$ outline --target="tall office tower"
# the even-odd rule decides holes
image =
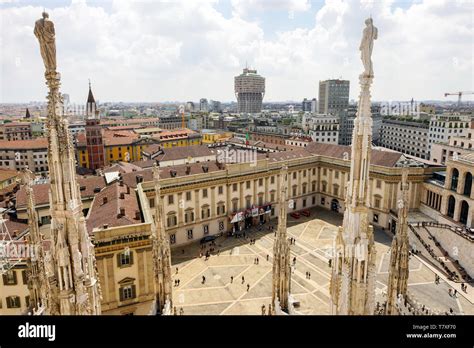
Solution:
[[[257,71],[246,67],[241,75],[234,77],[234,83],[235,93],[238,104],[238,113],[257,113],[261,112],[262,106],[262,102],[265,91],[265,78],[257,74]]]
[[[312,102],[313,101],[306,99],[308,98],[304,98],[304,100],[302,102],[302,111],[305,112],[311,112]]]
[[[317,111],[317,99],[315,98],[313,98],[311,102],[311,111],[312,113],[316,113]]]
[[[318,113],[323,114],[336,114],[341,111],[347,109],[349,102],[349,91],[350,81],[346,80],[341,80],[338,79],[334,80],[319,81],[319,98]]]
[[[205,98],[201,98],[200,100],[199,109],[200,111],[204,111],[205,112],[209,111],[209,107],[208,100]]]
[[[86,143],[89,169],[96,170],[105,166],[105,147],[102,132],[102,128],[100,125],[100,119],[95,100],[92,92],[90,82],[89,84],[89,90],[86,108],[86,124],[85,128],[86,134]]]

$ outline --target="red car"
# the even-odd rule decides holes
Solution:
[[[300,218],[300,214],[296,212],[293,212],[289,215],[292,217],[296,219],[299,219]]]
[[[309,217],[310,215],[310,211],[308,210],[303,210],[302,212],[301,210],[301,215],[306,216],[304,217]]]

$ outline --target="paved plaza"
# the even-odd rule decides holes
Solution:
[[[274,232],[268,230],[269,223],[263,225],[261,232],[254,228],[247,233],[247,238],[219,237],[215,242],[215,250],[207,261],[204,256],[200,257],[201,245],[197,243],[181,248],[174,249],[172,255],[172,264],[173,280],[179,280],[179,285],[173,288],[173,301],[178,310],[182,307],[185,315],[262,315],[262,304],[268,309],[271,302],[272,270]],[[296,238],[296,244],[291,246],[292,259],[296,256],[296,265],[292,274],[291,293],[300,304],[296,311],[302,314],[330,315],[329,294],[330,270],[326,251],[330,249],[337,231],[337,226],[342,223],[342,215],[322,209],[311,209],[311,217],[302,217],[296,220],[288,216],[288,237]],[[455,313],[474,314],[474,306],[467,297],[459,293],[456,299],[448,294],[449,285],[443,277],[439,285],[434,284],[436,269],[416,257],[411,256],[410,263],[409,290],[419,301],[436,310],[448,312],[451,307]],[[376,301],[382,301],[382,291],[386,289],[388,276],[389,250],[391,239],[384,231],[376,230],[375,235],[377,254],[377,266]],[[273,219],[270,224],[276,230],[277,219]],[[255,244],[250,244],[250,239],[256,239]],[[469,287],[468,292],[474,292],[473,288]],[[306,272],[311,273],[308,279]]]

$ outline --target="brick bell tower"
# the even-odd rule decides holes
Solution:
[[[95,170],[105,167],[105,149],[102,132],[102,128],[100,125],[100,119],[99,112],[91,89],[91,85],[89,81],[89,90],[86,108],[86,125],[85,129],[86,133],[86,145],[88,157],[88,169]]]

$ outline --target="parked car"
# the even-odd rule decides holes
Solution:
[[[308,217],[310,216],[310,211],[308,210],[303,210],[302,212],[301,210],[301,215]]]
[[[200,241],[201,244],[204,244],[208,242],[215,241],[213,240],[217,239],[217,236],[213,235],[209,236],[207,236],[202,238]]]
[[[289,215],[292,217],[296,219],[299,219],[300,218],[300,214],[296,212],[293,212]]]

